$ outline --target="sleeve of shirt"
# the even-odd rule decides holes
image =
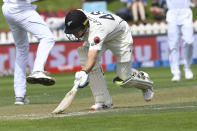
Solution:
[[[89,50],[102,50],[103,45],[105,37],[101,35],[95,35],[91,37],[90,37],[88,41],[89,43]]]
[[[94,29],[90,31],[88,39],[89,46],[89,50],[102,50],[103,44],[107,35],[107,31],[106,33],[105,29],[99,28],[94,28]]]

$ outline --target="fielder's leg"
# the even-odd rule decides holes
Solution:
[[[193,49],[194,36],[193,35],[193,29],[192,16],[190,22],[192,23],[190,24],[184,24],[181,29],[182,29],[184,42],[183,48],[183,52],[184,66],[185,78],[188,79],[193,79],[193,73],[190,67],[191,63],[192,63]]]
[[[169,22],[168,25],[168,38],[169,52],[169,56],[170,66],[171,72],[173,75],[173,79],[172,77],[171,81],[176,82],[180,81],[181,79],[181,73],[179,67],[179,56],[180,58],[179,50],[179,46],[180,42],[179,44],[180,36],[180,27],[175,24],[171,22]]]
[[[21,20],[18,20],[19,16],[23,16],[20,14],[21,15],[17,15],[17,13],[12,11],[7,4],[5,4],[2,6],[2,10],[5,18],[9,25],[12,32],[16,47],[16,57],[15,62],[14,81],[14,85],[15,99],[15,103],[16,105],[20,105],[29,104],[29,100],[25,97],[26,95],[26,79],[25,81],[26,73],[26,68],[28,56],[29,46],[28,39],[26,31],[22,30],[24,29],[20,27],[21,23],[17,23]]]
[[[14,75],[14,85],[15,99],[15,103],[13,104],[20,105],[29,104],[29,100],[26,97],[26,67],[28,58],[29,48],[29,44],[27,35],[26,31],[25,31],[16,25],[14,25],[10,24],[10,26],[13,36],[15,42],[16,50],[15,66]]]
[[[33,71],[31,75],[27,77],[27,82],[33,84],[40,84],[48,86],[55,84],[55,79],[51,77],[46,75],[44,72],[44,67],[47,60],[49,54],[55,42],[55,38],[52,33],[49,29],[46,24],[40,16],[35,10],[32,10],[27,13],[23,14],[28,18],[24,21],[25,24],[23,25],[25,30],[30,33],[37,38],[40,42],[38,46],[36,57],[34,64]]]
[[[113,108],[112,101],[111,97],[107,88],[106,82],[102,68],[99,64],[98,62],[97,62],[90,73],[89,72],[90,82],[90,87],[94,97],[95,103],[90,109],[93,110],[106,109]],[[80,57],[80,62],[83,68],[87,59],[88,49],[88,48],[83,46],[78,48],[78,52]]]
[[[183,48],[184,61],[184,65],[185,79],[193,79],[193,73],[190,67],[192,61],[193,51],[193,45],[191,44],[185,44]]]

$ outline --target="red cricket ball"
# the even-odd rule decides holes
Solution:
[[[100,41],[100,39],[97,35],[94,39],[95,44],[96,43],[99,43]]]

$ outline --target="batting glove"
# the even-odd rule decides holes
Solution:
[[[75,82],[79,82],[79,88],[83,88],[89,84],[89,75],[85,72],[87,71],[82,70],[77,72],[76,71],[75,78]]]

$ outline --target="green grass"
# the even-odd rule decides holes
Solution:
[[[108,88],[112,97],[115,109],[102,111],[90,112],[89,108],[94,102],[89,86],[81,90],[80,88],[71,106],[63,114],[57,115],[52,115],[51,112],[57,105],[66,93],[72,88],[74,77],[74,73],[53,74],[57,81],[56,86],[48,87],[37,85],[27,85],[27,97],[31,100],[31,105],[20,106],[16,106],[13,104],[14,100],[13,83],[13,77],[2,77],[0,81],[0,130],[3,131],[45,131],[102,131],[100,130],[109,131],[124,131],[126,130],[133,131],[196,131],[197,129],[197,95],[196,97],[197,87],[196,74],[194,80],[185,80],[182,74],[182,81],[178,83],[174,83],[169,80],[172,78],[169,67],[159,67],[157,68],[147,68],[139,69],[149,73],[154,82],[155,96],[152,102],[148,103],[145,102],[140,91],[136,89],[125,89],[112,85],[112,78],[116,75],[114,71],[106,71],[106,76]],[[193,73],[197,72],[197,65],[192,65]]]
[[[9,123],[5,121],[1,122],[1,130],[6,131],[8,130],[21,131],[28,129],[28,131],[36,131],[34,130],[43,131],[79,131],[83,131],[81,130],[88,131],[127,131],[125,130],[132,131],[167,131],[165,130],[172,131],[195,131],[197,128],[197,121],[196,123],[197,117],[197,113],[193,111],[189,112],[185,112],[167,113],[168,112],[162,113],[150,113],[148,112],[136,114],[132,114],[129,112],[125,112],[120,115],[120,114],[111,113],[107,114],[103,114],[87,116],[81,116],[66,118],[45,119],[43,120],[33,120],[29,121],[25,120],[19,121],[10,121]]]
[[[89,86],[79,90],[71,106],[61,115],[52,115],[51,112],[61,100],[65,94],[67,92],[73,87],[74,73],[53,74],[57,81],[56,86],[48,87],[37,85],[27,85],[27,96],[31,103],[30,105],[20,106],[15,106],[14,104],[13,77],[0,77],[0,131],[77,131],[126,131],[124,130],[133,131],[197,131],[197,94],[196,96],[197,88],[197,65],[193,65],[192,68],[195,75],[193,80],[184,80],[184,74],[182,74],[182,81],[178,83],[174,83],[170,81],[172,76],[169,67],[147,68],[139,69],[149,73],[154,82],[155,96],[151,103],[144,102],[141,91],[134,89],[124,89],[113,85],[112,80],[116,75],[114,71],[105,72],[108,88],[113,99],[114,109],[110,110],[94,112],[89,112],[89,108],[94,102]],[[69,9],[73,7],[78,8],[82,7],[79,0],[45,0],[45,1],[38,3],[38,10],[46,10]],[[114,11],[123,6],[119,1],[115,0],[108,4],[109,10]],[[8,27],[0,11],[0,29],[8,29]],[[152,19],[152,16],[148,16],[148,19]]]

